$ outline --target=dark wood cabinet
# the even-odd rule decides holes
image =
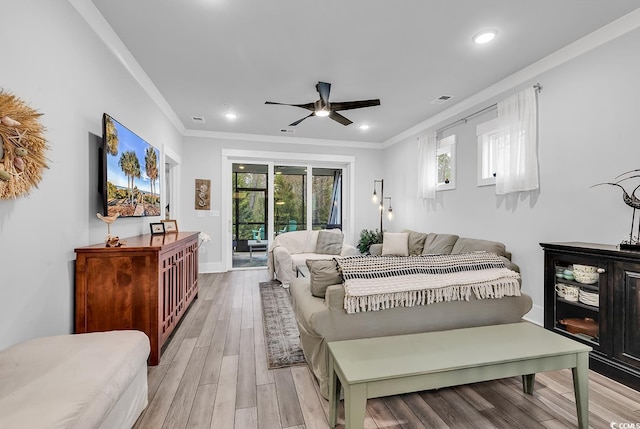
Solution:
[[[590,365],[592,369],[640,391],[640,252],[629,250],[620,250],[617,246],[591,243],[571,242],[569,243],[540,243],[545,252],[544,324],[546,328],[590,345],[593,349],[590,358]],[[565,277],[565,270],[571,272],[574,265],[584,265],[592,268],[596,273],[597,280],[589,284]],[[596,331],[586,334],[582,326],[577,328],[568,325],[575,323],[586,325],[586,321],[597,326]],[[574,296],[562,297],[567,288],[578,288],[580,298],[576,301]],[[598,301],[593,301],[595,295]]]
[[[151,342],[150,365],[157,365],[160,359],[162,347],[171,334],[190,304],[198,296],[198,232],[182,232],[163,235],[145,235],[123,239],[127,243],[122,247],[107,248],[103,243],[76,249],[75,310],[75,333],[81,333],[114,330],[136,329],[146,333]]]

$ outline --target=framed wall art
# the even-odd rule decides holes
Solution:
[[[197,210],[210,210],[210,196],[211,180],[207,179],[195,179],[195,201],[194,208]]]

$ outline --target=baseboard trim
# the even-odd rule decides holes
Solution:
[[[221,273],[226,271],[223,263],[221,262],[210,262],[206,263],[200,263],[199,266],[199,273]]]
[[[544,326],[544,309],[543,306],[533,305],[532,309],[523,317],[523,319],[541,326]]]

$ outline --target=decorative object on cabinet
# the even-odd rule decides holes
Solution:
[[[638,226],[637,235],[633,236],[636,216],[636,210],[640,208],[640,198],[636,197],[636,193],[640,187],[640,185],[636,186],[630,195],[620,183],[623,181],[635,178],[640,178],[640,175],[636,174],[628,176],[629,174],[639,172],[640,169],[635,169],[619,175],[613,180],[622,178],[616,182],[605,182],[596,184],[591,186],[591,188],[602,185],[609,185],[619,187],[623,193],[623,202],[628,206],[633,208],[629,239],[623,241],[620,245],[621,249],[632,250],[640,250],[640,218],[638,221]]]
[[[541,243],[545,254],[544,295],[544,324],[545,328],[580,341],[593,347],[590,357],[590,368],[595,371],[635,389],[640,391],[640,338],[637,334],[640,330],[640,252],[621,249],[617,245],[571,242],[567,243]],[[598,278],[591,284],[581,283],[576,273],[591,273]],[[555,274],[570,267],[575,276],[575,280],[559,279]],[[578,300],[568,300],[566,294],[569,286],[578,290]]]
[[[199,235],[199,241],[197,249],[199,249],[202,245],[203,244],[210,241],[211,239],[211,237],[207,234],[203,232],[200,232]]]
[[[44,168],[48,168],[45,152],[48,148],[46,140],[43,135],[44,127],[39,121],[40,114],[30,107],[22,100],[15,96],[0,89],[0,199],[8,199],[26,195],[41,181]]]
[[[165,233],[177,233],[178,231],[178,227],[177,222],[176,220],[165,219],[160,221],[164,224]]]
[[[96,216],[101,220],[107,224],[108,232],[105,242],[106,241],[108,242],[111,237],[110,225],[121,215],[117,214],[113,216],[105,216],[100,213],[96,213]]]
[[[150,338],[151,350],[148,363],[155,366],[159,363],[163,346],[189,307],[198,294],[198,232],[183,232],[164,236],[143,235],[127,238],[127,247],[107,248],[100,244],[75,249],[76,256],[75,273],[75,333],[133,329],[144,332]],[[164,238],[163,243],[154,243],[153,237]]]
[[[150,230],[152,235],[161,234],[165,234],[165,225],[162,221],[158,223],[150,223]]]
[[[195,179],[195,203],[194,208],[197,210],[210,210],[210,196],[211,180],[207,179]]]

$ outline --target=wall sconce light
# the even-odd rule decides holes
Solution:
[[[391,197],[384,197],[384,199],[388,199],[389,201],[389,205],[387,211],[387,217],[389,221],[392,221],[394,217],[393,209],[391,203]],[[384,211],[384,206],[382,206],[382,210]]]
[[[383,191],[384,187],[383,183],[383,179],[379,179],[381,180],[374,180],[374,184],[372,198],[371,196],[372,203],[376,204],[377,202],[382,200],[383,196]],[[376,189],[376,183],[380,183],[381,193],[380,200],[378,197]]]

